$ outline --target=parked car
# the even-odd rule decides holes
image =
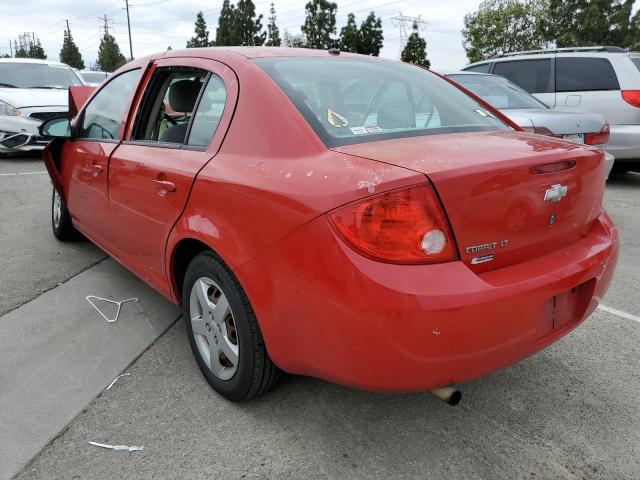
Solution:
[[[108,77],[109,73],[107,72],[89,70],[79,71],[79,73],[86,85],[97,86],[102,82]]]
[[[484,73],[491,73],[505,77],[541,100],[550,107],[558,110],[590,112],[604,115],[610,124],[611,133],[607,151],[615,157],[614,170],[623,172],[632,169],[640,169],[640,54],[626,51],[616,47],[584,47],[524,52],[503,55],[467,66],[462,70]]]
[[[83,85],[82,81],[74,71],[65,64],[43,60],[7,58],[0,60],[0,154],[21,151],[41,150],[47,142],[38,135],[38,127],[44,120],[66,114],[68,107],[68,87],[74,85]]]
[[[249,399],[273,386],[280,369],[362,388],[391,391],[429,390],[484,375],[518,361],[558,339],[585,320],[605,294],[617,261],[619,240],[616,228],[603,209],[602,150],[520,131],[494,108],[486,108],[446,80],[419,67],[365,56],[292,48],[219,47],[166,52],[136,60],[122,67],[101,85],[73,119],[51,119],[41,127],[43,134],[56,137],[45,150],[44,159],[53,184],[52,223],[54,236],[65,241],[81,232],[154,288],[183,308],[188,338],[201,372],[216,391],[234,401]],[[166,113],[168,108],[183,115],[177,119]]]
[[[596,146],[604,150],[610,135],[610,128],[605,118],[601,115],[590,113],[572,112],[553,110],[546,105],[505,78],[495,75],[461,71],[463,72],[444,72],[446,76],[501,111],[505,115],[524,130],[534,133],[560,138],[578,143]],[[608,178],[614,163],[614,157],[605,151],[605,178]]]

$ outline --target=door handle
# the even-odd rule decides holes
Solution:
[[[153,179],[153,182],[159,195],[164,197],[167,193],[174,192],[178,189],[175,183],[159,177],[160,178]]]

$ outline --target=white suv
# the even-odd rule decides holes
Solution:
[[[534,51],[501,55],[466,66],[463,70],[493,74],[503,76],[538,98],[550,107],[558,110],[587,112],[604,115],[610,124],[611,134],[606,148],[615,158],[614,171],[626,171],[630,169],[640,169],[640,53],[631,53],[616,47],[584,47]]]

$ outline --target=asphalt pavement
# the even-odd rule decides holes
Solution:
[[[636,253],[640,247],[640,174],[629,174],[609,180],[605,204],[621,232],[622,248],[617,274],[601,309],[567,337],[521,363],[484,378],[462,385],[463,401],[453,409],[427,394],[382,394],[360,391],[305,377],[287,376],[269,395],[247,404],[232,404],[218,397],[202,378],[191,355],[182,321],[177,322],[148,348],[140,344],[139,353],[129,359],[121,358],[93,385],[99,393],[18,473],[18,479],[284,478],[341,479],[437,478],[460,479],[640,479],[640,371],[638,367],[640,335],[640,261]],[[88,244],[59,244],[50,236],[47,198],[50,190],[46,176],[36,174],[0,178],[0,220],[3,224],[0,262],[2,311],[15,309],[11,314],[0,316],[0,326],[62,288],[67,298],[81,297],[84,291],[75,284],[84,275],[100,276],[101,254]],[[23,159],[20,163],[0,160],[0,173],[44,170],[37,160]],[[144,446],[142,451],[129,452],[105,450],[87,442]],[[107,289],[109,277],[130,276],[114,263],[112,272],[100,281]],[[130,373],[105,392],[108,378],[119,372]],[[131,277],[127,281],[145,297],[153,294]],[[156,304],[155,315],[166,315],[175,306]],[[8,396],[0,367],[0,401]],[[123,341],[112,333],[103,343]],[[20,261],[22,244],[30,250]],[[54,342],[65,342],[64,337],[52,337]]]

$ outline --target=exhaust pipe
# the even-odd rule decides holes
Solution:
[[[460,402],[462,395],[460,391],[455,388],[451,386],[446,386],[439,388],[435,389],[430,392],[437,398],[452,406],[456,406]]]

